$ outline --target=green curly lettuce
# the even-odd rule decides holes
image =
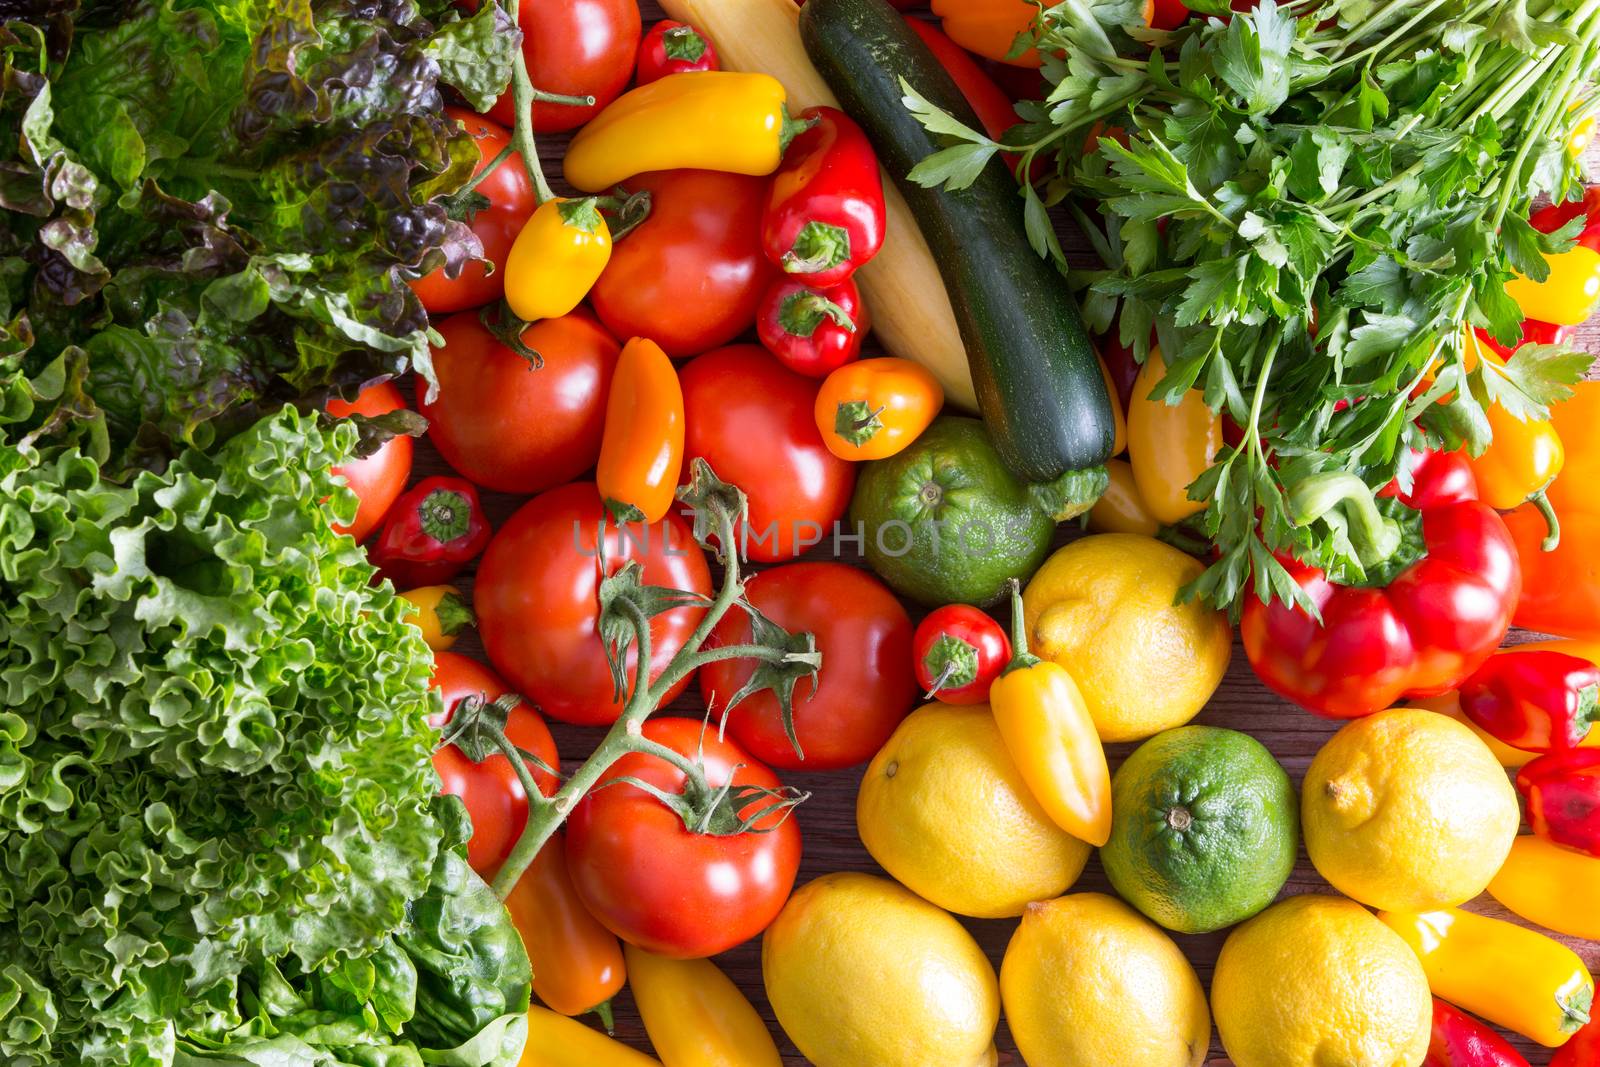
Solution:
[[[329,525],[353,519],[356,498],[328,472],[352,453],[357,429],[346,422],[329,429],[287,407],[210,452],[183,450],[162,472],[140,471],[126,486],[107,482],[95,460],[76,448],[0,449],[0,1061],[12,1067],[201,1063],[474,1067],[515,1063],[528,996],[528,961],[503,909],[460,858],[467,825],[458,801],[437,799],[428,652],[389,584],[378,584],[361,548]]]

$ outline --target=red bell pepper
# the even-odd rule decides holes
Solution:
[[[1300,607],[1245,597],[1240,631],[1249,662],[1266,685],[1317,714],[1332,718],[1355,718],[1392,706],[1398,698],[1433,695],[1455,687],[1493,652],[1507,632],[1522,584],[1514,542],[1497,512],[1478,501],[1470,470],[1461,454],[1429,452],[1417,458],[1411,492],[1402,494],[1393,484],[1380,495],[1398,497],[1400,517],[1384,513],[1371,490],[1354,475],[1335,471],[1311,476],[1294,487],[1288,501],[1291,520],[1303,525],[1322,517],[1342,523],[1366,573],[1365,584],[1341,584],[1317,567],[1289,557],[1282,560],[1290,575],[1320,613],[1320,620]]]
[[[475,486],[461,478],[436,476],[424,479],[400,497],[391,508],[369,556],[376,567],[400,589],[444,583],[456,576],[487,546],[491,532]]]
[[[716,50],[708,38],[693,27],[673,20],[662,20],[654,25],[641,40],[637,54],[636,71],[636,83],[641,86],[675,73],[720,70],[720,64]]]
[[[1489,1027],[1442,1000],[1434,998],[1430,1045],[1421,1067],[1529,1067],[1526,1059],[1516,1052],[1511,1045]]]
[[[1521,325],[1521,334],[1516,342],[1508,347],[1497,342],[1492,335],[1481,327],[1474,327],[1478,342],[1504,359],[1509,359],[1515,350],[1527,344],[1544,345],[1565,343],[1575,331],[1574,327],[1527,319]]]
[[[1591,1021],[1580,1029],[1563,1045],[1557,1049],[1549,1063],[1549,1067],[1600,1067],[1600,1012]]]
[[[822,378],[841,366],[857,359],[868,327],[866,307],[852,278],[827,288],[812,288],[802,279],[779,277],[769,286],[758,307],[756,326],[760,341],[784,365],[803,375]]]
[[[1476,724],[1507,745],[1524,751],[1545,752],[1577,747],[1587,735],[1600,708],[1600,668],[1588,660],[1562,652],[1513,650],[1492,656],[1458,688],[1461,709]]]
[[[1585,216],[1585,224],[1577,239],[1578,245],[1600,251],[1600,185],[1592,185],[1585,188],[1584,196],[1578,200],[1549,204],[1533,212],[1528,219],[1533,228],[1544,233],[1554,232],[1576,217]]]
[[[1525,801],[1525,817],[1533,833],[1558,845],[1594,856],[1600,856],[1600,748],[1575,748],[1539,756],[1520,769],[1515,782]]]
[[[879,252],[886,225],[886,209],[878,160],[864,131],[844,113],[828,106],[805,109],[800,119],[814,122],[791,143],[773,180],[760,234],[766,257],[789,274],[802,277],[809,285],[825,288],[840,283]]]

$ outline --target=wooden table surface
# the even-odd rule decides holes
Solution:
[[[1236,639],[1233,658],[1223,682],[1195,722],[1241,730],[1260,740],[1283,764],[1298,787],[1310,760],[1339,724],[1318,719],[1270,692],[1255,678]],[[837,772],[784,774],[785,782],[813,794],[797,813],[803,831],[804,853],[797,886],[830,871],[855,870],[884,874],[859,841],[855,828],[854,805],[862,767]],[[753,941],[716,959],[767,1019],[783,1053],[785,1067],[808,1065],[773,1021],[761,980],[759,941]],[[571,772],[603,734],[600,730],[551,723],[566,770]],[[1225,931],[1203,936],[1174,935],[1208,989],[1216,955],[1226,935]],[[1016,920],[964,920],[997,968]],[[615,1000],[617,1038],[648,1052],[649,1044],[627,990]],[[1299,861],[1281,895],[1332,891],[1310,864],[1302,847]],[[1071,891],[1112,892],[1096,856],[1091,856],[1086,870]],[[559,159],[565,138],[547,137],[540,142],[547,173],[561,192]],[[485,493],[485,505],[496,528],[522,503],[521,498]],[[453,473],[424,439],[417,450],[416,475]],[[1002,1019],[997,1037],[1001,1065],[1023,1065]],[[1600,967],[1600,943],[1564,938],[1594,970]],[[700,717],[705,711],[693,685],[670,712]],[[1579,330],[1578,346],[1600,353],[1599,319]],[[1072,257],[1089,264],[1093,257],[1069,226],[1062,233]],[[1547,1063],[1547,1052],[1514,1035],[1508,1035],[1535,1067]],[[1513,918],[1486,894],[1468,907],[1504,918]],[[476,634],[466,634],[454,650],[483,659]],[[1214,1037],[1206,1067],[1228,1067],[1231,1063]],[[1113,771],[1136,745],[1118,744],[1107,747]],[[640,0],[646,28],[663,15],[653,0]],[[1063,543],[1077,534],[1064,528],[1057,536]],[[471,574],[464,577],[462,589],[470,594]],[[923,612],[908,602],[914,620]],[[849,557],[844,561],[864,566],[859,558]],[[818,548],[808,558],[825,558]],[[1516,632],[1512,641],[1531,636]]]

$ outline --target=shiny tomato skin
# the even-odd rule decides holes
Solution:
[[[699,170],[676,170],[645,174],[625,183],[630,191],[649,190],[652,199],[650,217],[614,246],[610,261],[589,296],[602,322],[619,338],[646,336],[657,342],[669,356],[680,358],[701,353],[731,340],[752,327],[760,299],[775,272],[761,250],[760,229],[769,183],[763,178]]]
[[[348,533],[358,542],[363,541],[378,527],[394,502],[402,492],[411,472],[414,446],[412,437],[401,435],[392,438],[368,456],[334,468],[332,472],[342,476],[359,501],[357,513],[350,527],[334,524],[337,532]],[[405,407],[404,397],[392,382],[383,382],[363,389],[354,402],[332,399],[326,405],[327,413],[337,419],[356,414],[374,418]]]
[[[780,912],[793,886],[801,855],[801,834],[793,814],[767,816],[756,825],[762,831],[726,836],[690,833],[680,816],[643,790],[627,783],[600,787],[624,775],[642,780],[671,795],[682,792],[684,772],[656,756],[631,753],[622,756],[575,808],[567,824],[567,860],[576,890],[594,916],[624,940],[648,951],[673,958],[700,958],[717,954],[760,934]],[[778,790],[779,778],[736,745],[695,719],[656,718],[643,724],[644,736],[692,758],[700,753],[708,784],[715,788],[730,782]],[[758,810],[759,799],[744,809],[743,815]]]
[[[481,559],[473,595],[479,630],[490,661],[525,696],[550,717],[574,724],[607,725],[620,714],[604,649],[597,630],[600,569],[595,536],[605,510],[593,482],[568,484],[531,499],[500,528]],[[642,563],[644,583],[711,594],[711,579],[704,555],[684,521],[672,514],[651,527],[633,523],[621,530],[609,520],[604,554],[607,576],[633,561]],[[664,612],[652,620],[652,678],[657,677],[688,638],[704,614],[703,608],[687,607]],[[636,648],[630,646],[628,666],[630,685],[636,667]],[[673,686],[663,704],[680,692],[686,682]]]
[[[469,224],[482,243],[484,257],[496,266],[491,274],[482,262],[468,262],[456,278],[446,278],[443,266],[409,284],[430,315],[439,315],[481,306],[500,299],[504,291],[504,267],[510,247],[536,206],[534,191],[519,154],[512,153],[474,190],[488,199],[489,205],[474,214]],[[509,133],[502,127],[464,108],[447,107],[444,113],[460,122],[473,138],[481,155],[475,173],[480,173],[510,142]]]
[[[526,824],[528,809],[527,795],[513,767],[503,755],[494,755],[479,765],[472,762],[453,744],[437,748],[432,759],[442,782],[442,792],[461,797],[471,817],[474,832],[468,844],[468,864],[481,875],[490,878],[509,855]],[[459,653],[436,652],[431,686],[440,690],[445,712],[436,726],[445,726],[461,700],[471,696],[491,702],[511,692],[505,682],[489,668]],[[559,759],[552,735],[537,711],[524,699],[509,714],[506,730],[508,739],[552,768],[559,768]],[[555,775],[531,765],[532,774],[543,795],[553,795],[560,785]]]
[[[546,92],[570,96],[594,96],[595,103],[588,107],[536,102],[532,109],[533,131],[540,134],[571,130],[586,123],[621,93],[630,79],[642,33],[642,18],[635,0],[519,0],[519,24],[524,34],[523,51],[532,85]],[[508,128],[514,125],[515,113],[512,88],[508,88],[490,109],[489,116]],[[476,10],[476,2],[465,5]]]
[[[607,395],[621,346],[587,313],[580,311],[558,318],[537,321],[523,333],[524,342],[543,356],[543,365],[537,368],[492,336],[472,311],[454,315],[435,325],[447,344],[432,353],[441,391],[433,403],[426,402],[422,382],[418,382],[419,410],[430,421],[429,437],[447,461],[465,478],[487,489],[528,495],[569,481],[594,466],[599,454]]]
[[[772,692],[762,692],[743,699],[728,714],[727,733],[758,759],[777,769],[832,770],[865,762],[875,754],[910,710],[917,697],[912,665],[912,624],[903,606],[882,582],[865,570],[836,562],[802,562],[767,569],[748,579],[747,598],[763,615],[792,633],[812,632],[823,658],[817,686],[803,679],[794,690],[793,721],[804,759],[797,755],[783,728],[778,701]],[[743,659],[711,663],[700,671],[700,689],[715,720],[724,712],[726,697],[738,691],[750,677],[755,664]],[[749,615],[733,610],[720,621],[707,646],[747,643],[751,638]]]
[[[760,346],[745,344],[718,349],[691,360],[680,372],[686,427],[683,479],[687,482],[692,473],[692,459],[703,457],[722,480],[739,486],[749,499],[749,522],[742,546],[750,560],[769,562],[792,559],[812,544],[827,541],[848,505],[855,482],[855,465],[832,454],[823,442],[814,417],[815,398],[822,382],[787,369]]]

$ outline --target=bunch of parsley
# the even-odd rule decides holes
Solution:
[[[1275,556],[1289,552],[1352,582],[1363,579],[1362,566],[1337,520],[1304,521],[1287,503],[1295,484],[1322,470],[1351,470],[1375,487],[1408,475],[1410,450],[1427,445],[1483,449],[1490,441],[1484,406],[1496,402],[1521,418],[1541,417],[1588,368],[1589,357],[1560,346],[1523,346],[1504,366],[1466,359],[1464,324],[1482,328],[1507,345],[1519,338],[1521,313],[1503,287],[1516,271],[1540,281],[1548,274],[1543,256],[1569,248],[1583,220],[1547,235],[1526,221],[1535,199],[1580,197],[1582,173],[1567,140],[1597,108],[1589,84],[1600,70],[1600,0],[1312,0],[1197,16],[1172,33],[1147,28],[1133,0],[1069,0],[1042,10],[1028,39],[1046,56],[1047,97],[1017,105],[1022,121],[999,144],[929,105],[908,86],[906,105],[952,143],[912,171],[921,183],[961,185],[1001,148],[1019,152],[1028,229],[1035,248],[1068,270],[1047,209],[1062,203],[1094,244],[1106,269],[1073,273],[1092,329],[1113,328],[1143,361],[1155,334],[1169,369],[1155,394],[1172,403],[1193,387],[1242,428],[1242,444],[1224,449],[1188,494],[1207,506],[1195,523],[1216,545],[1219,557],[1186,593],[1236,610],[1246,589],[1314,609]]]

